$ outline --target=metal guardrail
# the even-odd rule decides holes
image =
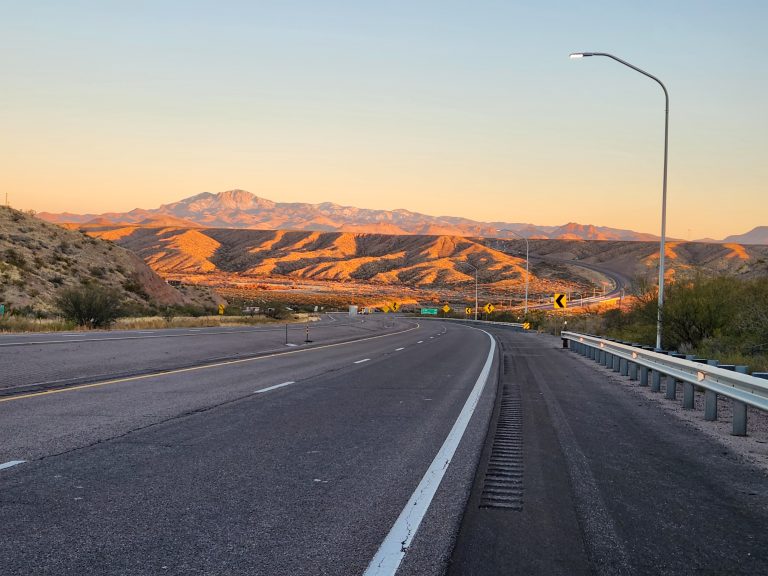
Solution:
[[[722,396],[731,399],[733,411],[733,435],[742,436],[747,435],[747,405],[768,412],[768,380],[727,369],[716,365],[683,358],[680,354],[670,355],[634,345],[624,344],[594,336],[565,331],[561,333],[564,344],[576,352],[633,380],[639,380],[640,386],[648,386],[650,381],[651,391],[661,392],[661,377],[665,379],[666,399],[676,399],[677,383],[683,383],[683,409],[694,409],[696,387],[704,389],[704,420],[717,420],[717,397]]]
[[[450,321],[460,323],[481,326],[492,326],[512,328],[518,329],[521,331],[525,331],[524,327],[522,323],[500,322],[469,319],[453,318],[437,318],[425,316],[419,316],[417,315],[413,317],[416,318],[431,320]]]

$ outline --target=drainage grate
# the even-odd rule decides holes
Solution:
[[[523,460],[521,404],[519,386],[515,384],[503,384],[502,397],[499,418],[496,429],[489,462],[486,471],[480,502],[480,508],[500,508],[520,511],[523,507]]]
[[[506,374],[511,371],[512,363],[512,359],[510,356],[504,355],[504,367],[503,371],[505,375]]]

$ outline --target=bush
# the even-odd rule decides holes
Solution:
[[[75,322],[79,326],[83,326],[91,328],[107,327],[115,321],[121,314],[121,307],[118,295],[113,291],[97,285],[91,284],[80,287],[63,289],[56,298],[56,305],[65,319]]]
[[[27,264],[26,260],[23,255],[16,250],[12,248],[8,248],[5,252],[5,261],[11,264],[20,269],[24,270],[27,268]]]

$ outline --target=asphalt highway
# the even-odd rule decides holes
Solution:
[[[421,538],[406,556],[400,573],[438,574],[444,571],[471,486],[495,394],[494,341],[484,332],[466,327],[399,321],[368,322],[367,333],[352,325],[337,341],[268,352],[183,368],[0,397],[0,573],[5,574],[293,574],[361,574],[368,568],[414,495],[426,512],[417,530]],[[226,335],[218,331],[209,337],[156,339],[141,347],[197,348],[201,342],[255,338],[252,334]],[[99,341],[69,352],[85,367],[91,351],[100,362],[109,342]],[[470,403],[469,424],[454,440],[449,466],[436,458],[445,448]],[[425,502],[420,486],[435,472],[443,479],[433,497]],[[137,346],[138,340],[120,340],[120,346]],[[31,355],[23,360],[30,366],[36,361]]]
[[[0,366],[5,367],[0,373],[0,396],[21,391],[91,382],[101,379],[147,373],[284,350],[288,348],[314,346],[353,339],[378,332],[397,332],[405,327],[404,321],[392,315],[362,316],[351,318],[344,314],[323,314],[317,322],[247,326],[152,330],[100,331],[36,334],[0,334]],[[308,332],[311,343],[306,343]]]
[[[439,575],[588,575],[768,574],[768,486],[764,472],[648,400],[617,385],[606,370],[562,348],[559,338],[485,326],[486,332],[460,323],[377,316],[334,327],[318,325],[316,342],[289,347],[268,333],[215,330],[200,336],[158,331],[159,337],[48,344],[14,345],[7,359],[19,374],[42,365],[49,373],[69,353],[75,376],[85,372],[86,383],[7,390],[0,400],[0,567],[2,575],[303,574],[418,576]],[[107,360],[123,349],[131,352],[126,375],[116,377]],[[184,363],[179,367],[163,364],[161,351]],[[53,360],[38,355],[63,348]],[[93,378],[106,365],[109,379]]]
[[[559,337],[492,330],[498,337],[504,358],[499,383],[513,409],[507,416],[498,404],[448,575],[518,574],[523,575],[745,575],[768,574],[768,484],[765,473],[737,454],[662,410],[656,403],[631,393],[608,378],[609,371],[562,348]],[[508,474],[522,490],[515,509],[488,506],[483,497],[498,484],[488,479],[498,462],[515,454],[513,439],[519,437],[519,462]],[[507,421],[519,413],[519,431],[498,431],[496,422]],[[494,455],[494,437],[500,436],[507,456]]]

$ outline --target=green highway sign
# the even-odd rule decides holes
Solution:
[[[424,315],[437,315],[438,313],[438,309],[436,308],[421,308],[421,314]]]

